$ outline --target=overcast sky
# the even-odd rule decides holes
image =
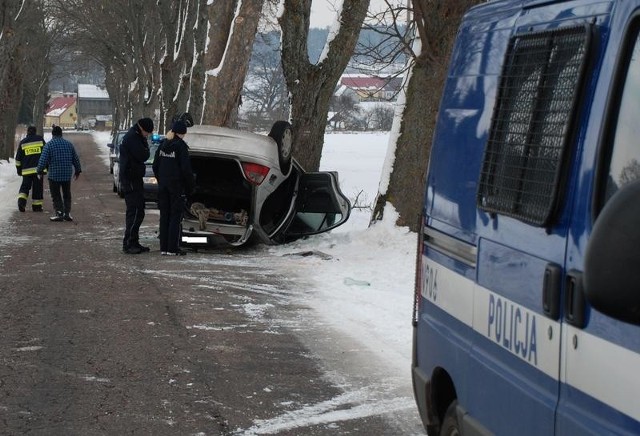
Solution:
[[[311,27],[322,28],[329,26],[336,20],[337,13],[336,11],[342,3],[342,0],[312,0],[311,15]],[[378,12],[382,10],[387,6],[384,0],[371,0],[369,11],[372,12]],[[403,0],[395,0],[391,3],[403,3]]]

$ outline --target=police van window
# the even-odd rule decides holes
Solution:
[[[477,195],[477,207],[490,213],[510,216],[533,225],[544,226],[551,220],[566,173],[573,121],[588,56],[591,29],[587,27],[581,26],[531,34],[517,35],[510,41],[498,91],[498,96],[483,161]]]
[[[616,124],[610,161],[608,169],[608,176],[605,182],[604,200],[603,204],[619,189],[625,185],[640,178],[640,41],[640,36],[636,41],[632,50],[624,82]]]

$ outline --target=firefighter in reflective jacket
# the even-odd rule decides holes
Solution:
[[[38,177],[36,170],[45,141],[42,136],[36,134],[36,127],[28,126],[26,137],[20,141],[16,154],[15,159],[17,174],[22,176],[23,180],[19,189],[18,202],[18,208],[21,212],[25,212],[29,193],[32,189],[32,210],[35,212],[43,212],[43,180]]]

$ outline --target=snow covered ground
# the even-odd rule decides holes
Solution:
[[[292,285],[298,287],[298,292],[288,293],[293,303],[313,309],[300,315],[308,322],[322,327],[322,333],[301,332],[301,337],[325,364],[326,375],[336,384],[342,386],[345,394],[329,403],[313,405],[266,421],[256,421],[252,428],[244,430],[244,434],[265,434],[294,429],[300,425],[312,423],[328,423],[358,417],[388,413],[395,416],[402,425],[403,434],[423,434],[412,393],[410,369],[411,353],[411,318],[416,242],[416,234],[394,225],[395,210],[385,210],[385,220],[368,229],[370,209],[354,209],[348,222],[331,232],[281,246],[264,246],[256,248],[251,254],[256,262],[283,269],[283,273],[297,276]],[[338,170],[342,191],[353,201],[358,196],[358,205],[365,206],[374,204],[389,138],[389,133],[360,133],[356,134],[326,134],[321,170]],[[0,161],[0,199],[4,205],[15,205],[19,181],[12,161]],[[105,171],[108,171],[108,132],[94,132],[93,136],[105,161]],[[12,207],[0,208],[0,223],[16,210]],[[355,404],[359,406],[345,409],[344,404]],[[73,141],[72,132],[67,136]],[[152,214],[145,220],[154,219]]]

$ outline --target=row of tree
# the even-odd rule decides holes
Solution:
[[[258,26],[269,26],[268,16],[276,17],[281,34],[281,65],[289,101],[289,118],[294,127],[294,155],[304,168],[317,171],[320,162],[327,117],[334,88],[353,54],[371,0],[343,0],[338,25],[330,34],[320,59],[313,62],[309,60],[307,43],[310,23],[311,0],[109,0],[0,0],[0,55],[3,61],[0,66],[0,139],[0,159],[12,156],[18,109],[24,96],[32,100],[33,120],[42,120],[53,62],[76,58],[71,54],[81,52],[97,61],[105,70],[105,85],[115,106],[114,126],[126,126],[138,117],[160,114],[160,128],[177,113],[189,111],[200,124],[231,126],[235,120]],[[403,223],[415,228],[414,221],[421,199],[415,192],[422,192],[431,136],[447,59],[461,14],[469,6],[480,1],[414,0],[401,7],[386,0],[388,9],[379,22],[387,22],[392,15],[390,35],[397,37],[411,66],[402,113],[396,126],[398,141],[391,146],[387,167],[394,168],[388,187],[382,185],[375,217],[381,217],[384,203],[390,200],[399,211]],[[406,16],[411,17],[409,26],[398,26],[407,22]]]

